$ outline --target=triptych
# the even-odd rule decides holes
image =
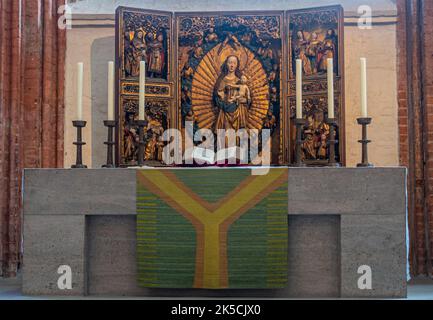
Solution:
[[[146,61],[146,119],[148,123],[146,134],[145,160],[152,164],[160,163],[164,146],[161,137],[167,128],[177,128],[185,139],[185,123],[192,122],[195,130],[208,129],[215,133],[220,129],[271,130],[271,164],[276,165],[287,165],[293,161],[295,140],[294,123],[296,102],[295,61],[301,58],[303,71],[303,94],[304,116],[307,121],[304,132],[303,155],[305,163],[318,166],[328,162],[328,151],[329,127],[325,122],[327,115],[327,59],[334,58],[335,89],[338,149],[338,161],[345,162],[340,156],[344,154],[344,90],[343,11],[340,6],[318,8],[285,12],[278,11],[174,13],[121,7],[117,10],[117,76],[118,82],[117,121],[117,165],[122,166],[133,166],[137,165],[138,141],[138,129],[135,124],[138,114],[139,68],[141,61]]]

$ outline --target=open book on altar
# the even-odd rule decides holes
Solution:
[[[188,149],[185,153],[185,163],[195,163],[212,165],[217,164],[236,164],[240,162],[248,163],[246,152],[243,152],[243,149],[236,147],[232,147],[219,150],[216,152],[212,151],[214,150],[197,147]]]

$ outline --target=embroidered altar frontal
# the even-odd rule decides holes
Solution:
[[[137,244],[138,286],[150,288],[252,289],[277,289],[286,287],[287,282],[288,222],[288,168],[272,168],[267,175],[252,175],[251,169],[181,169],[137,170]]]

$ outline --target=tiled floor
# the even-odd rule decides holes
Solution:
[[[26,297],[21,294],[21,278],[9,279],[0,279],[0,300],[34,300],[47,299],[43,297]],[[408,288],[408,300],[433,300],[433,279],[418,279],[410,282]],[[51,296],[51,299],[59,299],[60,297],[55,298]],[[70,297],[65,299],[71,299]]]

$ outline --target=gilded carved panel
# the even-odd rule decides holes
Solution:
[[[195,13],[177,14],[175,18],[177,34],[178,75],[178,108],[180,112],[180,121],[183,127],[186,121],[193,121],[195,129],[210,129],[216,136],[218,129],[251,130],[271,129],[272,164],[279,164],[283,162],[282,155],[283,142],[282,137],[283,112],[282,105],[282,64],[283,48],[282,44],[283,24],[283,13],[265,13],[238,14],[208,13],[199,14]]]
[[[122,10],[120,23],[122,31],[121,43],[120,44],[123,52],[121,61],[122,65],[121,77],[125,79],[136,78],[139,76],[139,69],[140,61],[146,61],[147,65],[147,72],[146,76],[151,79],[168,80],[169,74],[170,51],[171,25],[171,17],[166,14],[160,14],[141,11],[126,10]]]
[[[338,121],[337,134],[337,161],[344,161],[343,156],[344,137],[343,133],[344,129],[343,96],[343,45],[342,8],[338,7],[329,7],[307,10],[292,11],[287,14],[287,23],[289,32],[288,49],[289,47],[288,86],[290,120],[295,119],[296,109],[296,59],[302,59],[303,83],[303,114],[307,122],[303,136],[304,142],[302,147],[303,159],[307,164],[316,165],[327,164],[329,156],[329,127],[325,122],[328,112],[327,59],[332,58],[334,62],[335,115]],[[294,155],[295,139],[295,128],[291,120],[290,134],[292,160]]]
[[[133,122],[138,119],[139,69],[141,60],[146,62],[146,85],[145,89],[146,103],[146,119],[149,123],[145,130],[145,160],[151,165],[162,165],[162,133],[171,126],[170,120],[173,113],[173,102],[175,98],[173,90],[172,67],[172,14],[166,12],[119,7],[116,20],[117,25],[116,40],[118,53],[117,58],[118,99],[117,108],[117,157],[116,161],[119,166],[136,166],[138,158],[138,128]]]
[[[148,123],[145,132],[145,153],[144,158],[147,163],[158,167],[162,162],[162,153],[165,145],[160,138],[165,130],[170,128],[169,112],[172,102],[168,99],[147,99],[145,116]],[[137,166],[139,141],[138,130],[136,123],[138,119],[138,98],[134,97],[121,97],[121,103],[123,110],[120,119],[121,126],[123,129],[120,133],[120,148],[122,156],[122,165],[133,166]]]

